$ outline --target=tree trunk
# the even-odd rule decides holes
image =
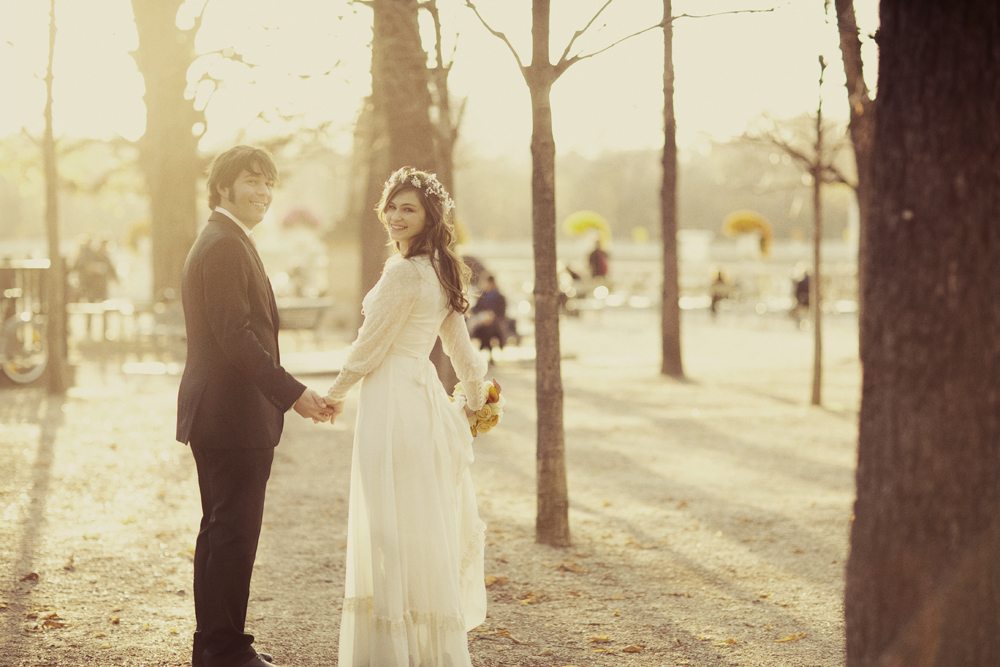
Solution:
[[[376,0],[373,4],[374,15],[373,32],[373,103],[376,127],[373,155],[372,184],[380,189],[382,183],[392,170],[405,165],[437,173],[439,167],[434,126],[431,121],[430,73],[427,68],[427,54],[422,47],[418,19],[419,6],[416,0]],[[431,356],[443,385],[450,392],[457,382],[455,373],[438,340]],[[363,289],[368,290],[372,266],[363,260]],[[385,153],[379,143],[386,136],[388,140]],[[384,244],[385,235],[380,225],[373,225],[379,231]],[[387,165],[379,165],[384,156]],[[370,250],[362,257],[372,255]],[[372,225],[363,225],[369,230]]]
[[[140,44],[133,55],[145,81],[146,131],[139,143],[140,159],[150,197],[153,259],[153,299],[179,297],[180,278],[184,261],[197,233],[197,185],[201,167],[197,151],[196,123],[204,122],[204,116],[193,108],[191,100],[185,99],[188,69],[194,57],[194,41],[197,30],[181,31],[176,24],[176,14],[183,0],[131,0]]]
[[[822,348],[822,296],[821,281],[822,277],[821,256],[823,226],[822,203],[821,199],[822,185],[821,165],[817,165],[812,174],[812,199],[814,214],[813,243],[813,274],[810,283],[810,294],[809,298],[812,312],[813,326],[813,366],[812,370],[811,405],[818,406],[822,404],[822,361],[823,357]]]
[[[865,306],[861,323],[861,354],[864,372],[860,418],[857,492],[846,587],[847,665],[1000,665],[1000,483],[1000,308],[1000,230],[995,219],[1000,206],[1000,114],[1000,8],[994,0],[967,0],[957,5],[918,0],[881,0],[879,93],[873,154],[874,199],[867,237]]]
[[[549,0],[533,0],[533,61],[527,72],[533,119],[531,144],[532,166],[532,214],[535,282],[534,287],[535,311],[537,436],[537,492],[536,541],[553,546],[566,546],[570,544],[563,416],[563,396],[558,311],[559,295],[556,267],[555,182],[555,145],[553,136],[550,94],[555,72],[549,61]]]
[[[819,99],[816,118],[816,140],[815,153],[816,157],[812,175],[812,191],[814,218],[813,241],[813,275],[810,284],[810,301],[813,319],[814,352],[812,378],[811,405],[818,406],[822,404],[822,263],[821,255],[823,232],[822,190],[824,167],[824,147],[822,101],[822,88],[826,66],[825,59],[820,55]]]
[[[661,215],[662,256],[661,331],[661,374],[677,378],[684,377],[681,352],[678,262],[677,229],[677,166],[676,123],[674,111],[674,70],[672,54],[672,0],[664,0],[663,6],[664,60],[663,84],[664,100],[664,146],[662,158]]]
[[[853,0],[835,0],[841,48],[850,110],[849,131],[853,146],[857,172],[857,195],[859,214],[858,285],[858,297],[859,317],[864,301],[864,290],[866,283],[863,271],[866,249],[864,230],[871,216],[872,198],[872,162],[871,157],[876,104],[870,95],[864,76],[860,41]]]
[[[46,343],[48,355],[47,368],[47,388],[50,394],[64,395],[68,387],[68,371],[66,357],[65,281],[60,244],[58,201],[59,179],[53,126],[53,66],[56,35],[56,23],[55,0],[50,0],[50,16],[47,71],[45,76],[46,102],[44,111],[45,125],[43,144],[43,156],[45,179],[45,215],[50,263],[46,279]]]

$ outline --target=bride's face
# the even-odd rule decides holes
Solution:
[[[426,212],[416,191],[411,189],[406,189],[393,196],[386,205],[383,214],[391,239],[400,244],[400,250],[405,251],[412,240],[423,231],[426,225]]]

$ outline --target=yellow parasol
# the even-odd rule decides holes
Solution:
[[[722,229],[727,236],[736,236],[744,234],[757,233],[760,237],[759,242],[762,257],[769,257],[773,236],[772,227],[763,216],[753,210],[739,210],[731,213],[724,218]]]
[[[611,237],[611,233],[610,226],[604,217],[594,211],[582,210],[571,214],[564,221],[564,229],[569,233],[573,235],[580,235],[592,230],[597,232],[602,242],[606,243],[610,241]]]

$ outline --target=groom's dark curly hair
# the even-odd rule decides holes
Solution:
[[[245,145],[238,145],[218,155],[213,162],[208,179],[209,202],[209,208],[213,210],[220,204],[222,196],[221,189],[231,189],[242,171],[246,170],[252,174],[262,176],[275,182],[278,178],[278,171],[269,153],[263,149]]]

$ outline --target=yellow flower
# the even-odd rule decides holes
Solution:
[[[486,432],[490,430],[498,424],[499,420],[499,415],[494,415],[488,419],[480,421],[477,427],[478,432],[482,433]]]
[[[490,418],[494,414],[490,406],[491,405],[484,405],[483,407],[476,411],[475,416],[480,420],[484,420]]]

